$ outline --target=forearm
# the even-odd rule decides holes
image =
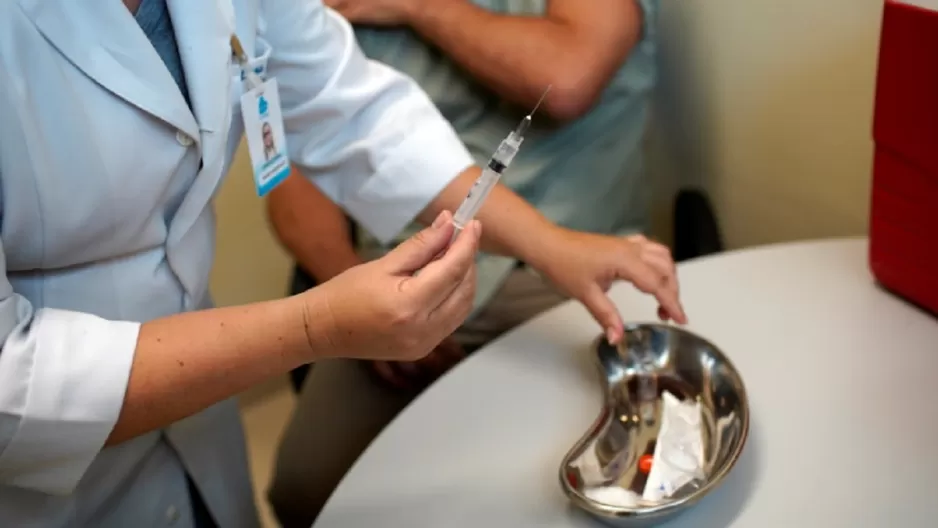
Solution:
[[[244,391],[252,386],[319,357],[328,357],[331,351],[324,325],[329,324],[328,311],[307,299],[291,298],[237,307],[231,307],[180,314],[148,322],[141,326],[128,384],[118,420],[106,443],[112,445],[166,426]],[[308,339],[307,335],[322,336],[321,339]]]
[[[556,119],[569,120],[579,116],[590,108],[640,36],[641,9],[630,0],[616,0],[593,5],[553,0],[544,16],[527,16],[499,14],[475,5],[468,0],[437,0],[425,8],[415,9],[408,22],[416,32],[442,50],[447,56],[500,96],[528,108],[535,104],[548,85],[553,86],[544,101],[542,110]]]
[[[491,192],[476,216],[482,225],[481,247],[486,252],[512,257],[534,265],[538,262],[539,250],[559,229],[535,208],[508,188],[499,184]],[[436,215],[443,210],[456,211],[480,174],[480,167],[474,166],[460,174],[433,200],[428,208],[421,213],[420,220],[425,223],[431,222]]]
[[[545,18],[501,15],[477,6],[466,0],[438,0],[431,8],[418,10],[411,21],[411,26],[417,33],[437,46],[451,59],[484,84],[503,97],[526,107],[532,107],[546,87],[557,82],[548,63],[562,59],[573,36],[567,28]],[[557,91],[545,101],[545,109],[551,109]],[[535,32],[539,33],[541,38],[525,38]],[[551,61],[545,61],[542,57],[551,57]]]
[[[267,200],[268,218],[278,239],[304,270],[321,283],[362,262],[352,242],[347,219],[343,211],[311,183],[298,175],[293,175],[271,192]]]

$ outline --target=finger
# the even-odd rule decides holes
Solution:
[[[687,318],[680,300],[680,286],[677,274],[677,268],[673,261],[669,258],[665,259],[660,256],[649,257],[655,259],[652,264],[660,271],[664,273],[664,284],[660,293],[662,297],[670,299],[672,304],[662,304],[662,307],[666,309],[670,318],[681,324],[686,324]]]
[[[626,278],[638,289],[644,293],[653,294],[662,286],[664,274],[648,263],[645,259],[643,255],[634,261],[634,264],[625,269],[620,269],[619,276]]]
[[[656,256],[656,257],[668,262],[670,269],[676,269],[676,265],[673,259],[673,257],[669,248],[659,243],[647,243],[643,249],[645,253]]]
[[[466,272],[456,289],[441,304],[431,311],[428,317],[429,323],[437,328],[444,330],[443,336],[449,336],[465,321],[472,309],[476,283],[476,269],[473,264]]]
[[[642,257],[645,263],[653,268],[659,276],[659,281],[663,283],[667,282],[676,283],[676,268],[673,263],[668,257],[658,254],[649,252]]]
[[[408,287],[414,289],[420,303],[429,308],[431,312],[447,300],[460,285],[466,276],[469,270],[474,270],[475,257],[477,252],[481,227],[478,221],[473,221],[464,229],[443,256],[427,265],[423,268],[418,276],[408,279]]]
[[[679,300],[678,286],[675,270],[671,261],[645,251],[643,251],[638,261],[637,265],[628,270],[620,270],[639,290],[652,295],[658,300],[660,306],[666,310],[670,318],[681,324],[686,324],[687,319]]]
[[[659,269],[676,279],[677,275],[677,265],[669,248],[668,247],[658,243],[649,243],[646,247],[647,252],[658,264]],[[677,281],[675,280],[675,285],[677,285]]]
[[[584,305],[596,321],[600,324],[603,329],[607,339],[612,344],[618,344],[621,340],[623,336],[623,329],[624,325],[618,310],[614,304],[598,285],[593,285],[589,290],[582,301]]]
[[[451,238],[454,228],[451,221],[451,215],[444,210],[435,220],[431,226],[424,229],[401,244],[385,256],[382,260],[393,274],[411,274],[426,266],[439,253],[444,250]]]
[[[649,252],[644,258],[647,264],[652,267],[659,276],[659,286],[656,291],[656,295],[674,299],[681,310],[681,313],[674,313],[667,311],[669,316],[677,321],[683,315],[683,309],[680,303],[679,285],[676,273],[676,268],[673,262],[670,258],[659,253],[653,253]]]
[[[680,324],[686,324],[687,319],[680,301],[679,296],[676,277],[672,275],[664,275],[661,280],[661,285],[654,293],[654,294],[660,305],[674,321]]]

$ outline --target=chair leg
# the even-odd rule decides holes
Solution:
[[[675,198],[674,211],[674,258],[678,262],[723,251],[724,247],[716,218],[709,200],[701,190],[688,188],[680,190]]]
[[[295,393],[299,394],[308,375],[310,370],[310,365],[304,365],[294,369],[289,373],[291,384]]]

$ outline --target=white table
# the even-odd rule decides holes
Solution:
[[[741,460],[721,487],[694,508],[670,523],[668,527],[837,528],[889,527],[913,528],[938,526],[938,320],[878,289],[867,269],[866,239],[846,239],[764,247],[707,258],[680,266],[683,296],[693,331],[707,337],[729,355],[743,375],[749,393],[752,416],[750,437]],[[595,418],[601,401],[597,376],[586,353],[598,330],[584,309],[572,302],[547,313],[482,350],[436,384],[395,420],[355,465],[321,514],[315,528],[420,527],[472,528],[599,527],[596,521],[571,509],[558,484],[558,465],[563,455]],[[612,292],[626,320],[653,320],[655,312],[653,301],[623,285]]]

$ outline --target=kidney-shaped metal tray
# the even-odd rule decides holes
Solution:
[[[739,458],[747,439],[749,427],[749,408],[744,384],[736,368],[718,348],[703,338],[680,328],[663,324],[628,324],[621,345],[613,346],[600,337],[592,348],[604,391],[604,405],[596,422],[564,457],[560,467],[560,483],[573,504],[609,524],[620,526],[648,526],[657,524],[686,509],[720,484]],[[661,431],[665,391],[685,402],[699,402],[700,434],[695,438],[702,438],[702,457],[695,457],[694,478],[666,497],[643,497],[650,476],[648,464],[673,463],[654,456]]]

